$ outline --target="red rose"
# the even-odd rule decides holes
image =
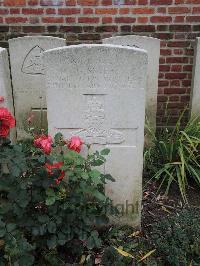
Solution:
[[[2,96],[0,96],[0,103],[3,102],[4,102],[4,97]]]
[[[57,162],[59,163],[55,163],[51,165],[51,164],[46,163],[45,166],[45,167],[47,171],[50,175],[53,175],[53,171],[51,170],[55,169],[59,169],[63,164],[63,162]],[[57,185],[61,183],[59,182],[61,182],[65,175],[65,174],[64,170],[59,170],[61,171],[59,176],[55,181]]]
[[[42,135],[37,137],[34,140],[34,146],[43,150],[45,154],[50,154],[52,147],[52,140],[51,136]]]
[[[84,142],[82,141],[80,137],[76,136],[73,136],[70,140],[68,146],[68,148],[75,151],[79,153],[81,151],[81,147]]]
[[[15,120],[11,113],[9,112],[7,108],[2,107],[1,109],[0,107],[0,137],[7,137],[9,134],[10,128],[13,128],[15,125]]]

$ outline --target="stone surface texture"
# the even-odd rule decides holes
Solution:
[[[45,50],[63,46],[65,46],[65,40],[60,38],[53,37],[47,36],[29,36],[25,37],[21,37],[12,39],[9,40],[9,47],[11,67],[12,82],[13,86],[13,91],[15,111],[17,123],[17,138],[20,139],[27,135],[24,129],[26,128],[26,119],[31,111],[33,112],[38,121],[35,127],[41,127],[45,126],[46,106],[46,93],[44,87],[44,68],[42,60],[42,54]]]
[[[0,47],[0,96],[2,96],[4,97],[4,101],[0,102],[0,107],[4,107],[8,108],[10,112],[14,115],[13,101],[12,92],[11,82],[10,75],[9,63],[7,50],[3,48]],[[15,129],[12,129],[11,132],[11,140],[14,141],[15,139]]]
[[[194,116],[200,116],[200,38],[197,38],[196,41],[196,47],[194,61],[193,74],[192,91],[191,108],[191,115]]]
[[[148,54],[148,74],[147,79],[146,100],[146,115],[151,125],[155,130],[156,126],[156,117],[157,107],[158,85],[159,66],[160,48],[160,40],[155,38],[143,36],[133,35],[129,35],[125,36],[120,36],[103,39],[103,43],[108,44],[124,45],[127,46],[140,48],[146,50]]]
[[[147,55],[145,51],[140,49],[113,45],[78,45],[63,48],[53,49],[45,52],[43,57],[46,71],[46,75],[48,120],[49,133],[53,135],[57,132],[63,133],[66,138],[76,135],[80,136],[87,143],[93,144],[91,149],[98,150],[106,147],[110,149],[110,154],[104,167],[104,171],[111,174],[117,182],[106,184],[106,192],[112,199],[115,205],[120,204],[121,209],[124,209],[124,215],[120,222],[129,223],[134,226],[140,225],[140,216],[142,188],[143,153],[144,133],[145,99],[147,64]]]

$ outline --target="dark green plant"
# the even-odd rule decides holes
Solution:
[[[158,224],[153,226],[151,234],[149,240],[148,245],[154,246],[156,249],[156,253],[157,257],[160,257],[160,265],[182,266],[189,265],[198,266],[200,263],[200,209],[188,209],[183,211],[178,215],[173,216],[169,218],[164,219]]]
[[[114,210],[110,199],[105,196],[104,189],[104,185],[108,179],[113,181],[113,177],[103,174],[95,168],[105,163],[105,156],[109,153],[108,149],[93,153],[88,152],[88,156],[85,158],[73,150],[69,150],[61,139],[61,135],[57,135],[54,142],[55,150],[51,155],[47,155],[29,143],[14,145],[5,144],[0,146],[0,164],[6,166],[10,172],[6,172],[1,169],[0,188],[2,198],[0,202],[0,265],[18,265],[22,266],[35,265],[64,265],[68,258],[74,258],[74,262],[78,262],[81,254],[84,250],[90,250],[101,247],[101,239],[98,232],[97,227],[109,223],[108,217]],[[52,165],[56,162],[62,162],[61,168],[52,168],[49,170],[48,165]],[[59,179],[64,171],[66,177]]]
[[[178,186],[181,194],[184,201],[187,202],[186,192],[189,180],[194,180],[199,187],[200,185],[200,123],[197,118],[190,121],[188,123],[184,128],[181,128],[181,123],[180,123],[182,116],[181,116],[173,130],[166,129],[156,135],[147,124],[147,128],[152,138],[152,146],[146,149],[144,156],[145,160],[145,168],[154,178],[160,182],[160,187],[165,186],[166,194],[168,193],[172,183],[176,183]]]

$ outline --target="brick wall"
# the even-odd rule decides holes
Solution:
[[[81,43],[100,43],[102,38],[109,37],[115,35],[137,34],[155,37],[161,39],[161,49],[159,83],[158,100],[157,125],[162,127],[168,119],[170,124],[174,124],[179,114],[183,110],[190,100],[194,39],[200,35],[200,0],[6,0],[0,1],[0,46],[7,47],[7,40],[14,37],[34,34],[51,35],[66,38],[68,44]],[[187,112],[184,119],[187,120]]]

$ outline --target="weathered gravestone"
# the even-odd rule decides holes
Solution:
[[[12,92],[11,82],[10,75],[9,63],[7,50],[3,48],[0,48],[0,96],[2,96],[4,97],[4,101],[0,102],[0,107],[4,107],[8,108],[10,112],[14,115],[13,101]],[[15,129],[11,129],[11,133],[10,136],[12,141],[16,140],[15,139]]]
[[[193,76],[192,89],[191,107],[191,115],[194,116],[200,116],[200,38],[197,38],[196,41],[196,46],[194,58]]]
[[[65,46],[65,40],[60,38],[51,37],[35,36],[29,36],[25,37],[22,37],[9,40],[9,45],[11,68],[12,79],[14,100],[15,112],[17,124],[17,138],[20,139],[27,136],[25,131],[26,123],[26,119],[31,111],[34,115],[34,126],[40,128],[46,126],[46,95],[44,87],[44,66],[42,60],[42,54],[45,50],[63,46]]]
[[[147,57],[146,51],[127,47],[108,45],[78,45],[57,49],[48,50],[44,54],[44,61],[46,73],[48,123],[49,132],[52,136],[57,132],[63,133],[66,138],[74,135],[78,135],[87,143],[93,144],[93,150],[108,147],[111,151],[109,158],[105,165],[105,171],[112,174],[116,182],[106,186],[107,193],[113,200],[114,204],[121,204],[124,215],[122,222],[127,222],[133,225],[139,225],[140,221],[140,211],[142,180],[143,158],[144,125],[145,109],[145,96]]]
[[[148,54],[148,67],[146,95],[146,115],[151,126],[155,129],[156,127],[156,120],[157,104],[158,82],[159,67],[160,47],[160,40],[155,38],[143,36],[134,35],[130,35],[128,36],[120,36],[103,39],[103,43],[108,44],[124,45],[127,46],[140,48],[146,50]]]

